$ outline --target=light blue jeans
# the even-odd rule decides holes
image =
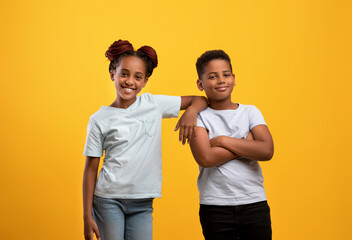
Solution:
[[[153,209],[153,199],[111,199],[94,196],[93,203],[93,217],[98,226],[101,237],[102,240],[152,240],[153,236],[153,219],[152,215]]]

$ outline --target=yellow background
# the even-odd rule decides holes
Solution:
[[[81,183],[85,159],[82,153],[85,141],[88,118],[103,105],[108,105],[114,100],[115,91],[108,74],[108,62],[104,56],[105,51],[114,40],[127,39],[137,47],[147,44],[157,49],[160,63],[143,92],[172,95],[200,95],[196,85],[195,61],[205,50],[223,49],[231,56],[237,83],[233,96],[234,101],[246,104],[254,104],[261,110],[269,126],[275,141],[275,155],[271,162],[262,163],[267,194],[272,213],[273,240],[314,239],[349,239],[352,213],[351,180],[351,86],[352,77],[351,56],[351,1],[303,0],[234,1],[230,0],[126,1],[92,0],[68,1],[21,0],[2,2],[0,10],[1,42],[0,76],[1,80],[1,164],[0,233],[1,239],[83,239]],[[154,201],[154,240],[203,239],[198,218],[198,195],[196,184],[198,169],[187,146],[180,145],[173,129],[177,119],[163,120],[163,198]]]

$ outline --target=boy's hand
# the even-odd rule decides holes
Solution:
[[[210,140],[210,143],[211,147],[222,147],[221,145],[221,141],[223,137],[224,139],[224,136],[219,136],[217,137],[216,137]]]
[[[250,130],[246,138],[246,140],[254,140],[253,135]]]
[[[221,139],[222,141],[225,136],[219,136],[217,137],[216,137],[210,140],[210,143],[211,147],[224,147],[221,144]],[[246,138],[246,140],[254,140],[253,135],[251,132],[249,132]]]
[[[188,138],[188,143],[191,141],[192,137],[196,136],[195,135],[195,130],[197,126],[197,115],[198,113],[190,108],[188,108],[183,114],[179,120],[175,128],[175,130],[176,132],[179,128],[179,141],[184,145]]]
[[[95,234],[97,239],[100,240],[100,234],[96,223],[91,216],[86,219],[85,217],[84,222],[84,234],[85,240],[94,240],[94,232]]]

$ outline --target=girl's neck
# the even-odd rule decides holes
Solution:
[[[231,100],[227,101],[219,101],[209,100],[210,104],[209,103],[209,107],[215,110],[233,110],[237,109],[239,105],[237,103],[233,103]]]
[[[132,105],[136,100],[136,97],[134,97],[134,98],[126,100],[124,99],[116,98],[115,101],[109,106],[112,107],[126,109]]]

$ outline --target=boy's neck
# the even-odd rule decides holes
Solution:
[[[215,110],[233,110],[238,108],[238,104],[237,103],[233,103],[230,99],[230,101],[219,101],[209,100],[210,104],[209,103],[209,107]]]

